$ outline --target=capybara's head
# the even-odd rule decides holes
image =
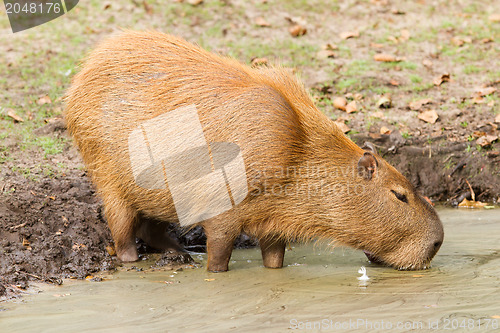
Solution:
[[[355,194],[346,196],[347,207],[355,207],[353,212],[347,212],[349,219],[349,228],[344,228],[343,233],[347,230],[347,234],[340,241],[346,244],[364,251],[370,261],[390,266],[402,270],[415,270],[429,268],[432,259],[439,249],[443,241],[444,233],[442,224],[432,205],[418,193],[415,188],[405,177],[378,155],[372,144],[365,144],[364,149],[352,162],[357,163],[354,175],[358,189]]]

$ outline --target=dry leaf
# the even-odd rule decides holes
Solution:
[[[429,110],[423,112],[418,115],[418,118],[428,123],[434,124],[439,117],[435,110]]]
[[[255,24],[261,27],[269,27],[271,26],[270,23],[268,23],[265,19],[261,17],[257,17],[255,20]]]
[[[355,30],[357,31],[349,31],[341,32],[339,35],[341,39],[347,39],[352,38],[359,37],[359,31]]]
[[[321,59],[334,58],[336,57],[336,53],[330,50],[322,50],[317,53],[317,58]]]
[[[486,101],[483,97],[475,95],[472,99],[473,104],[482,104],[486,102]]]
[[[38,99],[37,102],[38,105],[51,104],[52,102],[49,96],[45,95],[47,96],[44,96]]]
[[[187,0],[187,4],[188,3],[193,6],[195,6],[199,5],[203,3],[203,0]]]
[[[400,38],[399,38],[401,41],[405,41],[409,40],[410,36],[410,34],[409,30],[406,29],[402,29],[400,33]]]
[[[331,51],[339,49],[337,48],[339,47],[335,44],[329,43],[322,45],[322,49],[327,50],[331,50]]]
[[[339,120],[335,121],[335,123],[338,127],[343,133],[346,133],[350,131],[350,128],[346,125],[344,121],[337,121]]]
[[[150,5],[144,0],[143,1],[143,6],[147,14],[153,14],[153,10],[151,5]]]
[[[480,88],[476,88],[475,91],[476,95],[481,96],[486,96],[492,94],[498,90],[494,87],[478,87]]]
[[[493,39],[491,37],[488,37],[486,38],[481,39],[481,41],[479,41],[483,44],[489,43],[493,42]]]
[[[251,60],[251,64],[253,67],[264,66],[268,64],[268,59],[264,57],[262,58],[254,58]]]
[[[370,47],[373,48],[377,48],[375,49],[379,48],[383,48],[384,46],[383,44],[375,43],[371,42],[373,43],[370,43]]]
[[[392,100],[390,94],[385,94],[381,96],[381,98],[376,102],[377,107],[382,108],[390,108],[392,105]]]
[[[428,60],[429,59],[424,59],[422,62],[423,65],[428,68],[432,68],[433,64],[432,61]]]
[[[433,79],[433,84],[437,86],[440,86],[442,83],[450,81],[450,75],[449,73],[445,73]]]
[[[495,117],[494,123],[495,122],[496,123],[500,123],[500,114],[497,114]]]
[[[307,33],[307,29],[306,28],[302,26],[297,24],[289,28],[289,31],[292,36],[295,37],[301,36],[306,34]]]
[[[458,205],[459,207],[472,208],[481,208],[487,205],[488,204],[478,201],[469,200],[465,198],[464,198],[462,202]]]
[[[380,134],[390,134],[391,132],[392,131],[388,128],[384,126],[383,125],[380,129]]]
[[[500,22],[500,14],[493,14],[489,16],[489,20],[492,22]]]
[[[451,40],[452,44],[459,47],[465,44],[466,43],[471,43],[472,41],[473,40],[469,37],[462,37],[454,36],[456,37],[452,37]]]
[[[208,279],[204,279],[204,281],[211,282],[211,281],[215,281],[215,278],[206,278]]]
[[[386,62],[399,62],[403,59],[388,54],[382,53],[377,53],[379,54],[375,54],[373,58],[374,58],[375,61]]]
[[[24,122],[24,119],[18,115],[17,114],[13,109],[7,109],[7,116],[11,117],[16,122]]]
[[[114,256],[116,255],[116,251],[114,247],[114,246],[109,245],[107,246],[106,246],[105,250],[106,248],[106,250],[110,256]]]
[[[428,104],[432,102],[430,99],[422,99],[414,101],[413,101],[409,103],[409,106],[411,110],[414,110],[419,111],[422,107],[424,105]]]
[[[399,82],[393,79],[392,78],[389,82],[390,85],[395,86],[399,86],[400,84]]]
[[[356,101],[352,100],[354,101],[352,101],[346,105],[345,111],[349,114],[350,113],[352,113],[358,111]]]
[[[375,113],[371,114],[371,116],[376,118],[383,119],[385,118],[384,114],[380,111],[376,111],[378,112],[373,112]]]
[[[347,101],[344,97],[335,97],[333,101],[333,105],[334,107],[343,111],[346,111]]]
[[[498,140],[498,136],[494,135],[484,135],[486,136],[481,136],[480,138],[476,140],[476,143],[480,145],[482,147],[486,147],[490,145],[493,142],[497,140]]]

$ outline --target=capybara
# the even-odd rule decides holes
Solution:
[[[143,32],[123,31],[100,43],[88,56],[67,92],[65,119],[105,207],[105,215],[113,237],[118,258],[123,261],[138,260],[135,238],[153,239],[157,232],[144,227],[149,219],[167,222],[191,221],[188,226],[202,225],[207,237],[208,271],[227,271],[235,237],[244,232],[259,239],[264,267],[282,268],[286,242],[292,241],[323,240],[335,245],[344,245],[363,250],[370,260],[401,269],[426,269],[442,243],[444,234],[441,222],[432,206],[421,196],[407,179],[378,155],[371,143],[360,148],[342,133],[334,122],[317,109],[301,83],[287,70],[279,67],[251,68],[233,59],[208,52],[177,37],[154,31]],[[244,192],[233,191],[229,209],[216,201],[211,189],[231,194],[235,171],[222,165],[237,160],[238,155],[242,159],[238,170],[243,170]],[[224,149],[236,149],[226,154],[224,163],[217,163],[214,151],[217,143],[227,143]],[[192,169],[198,160],[209,166],[208,171]],[[193,188],[179,187],[184,178]],[[180,204],[174,199],[192,193]],[[212,172],[214,178],[202,178]]]

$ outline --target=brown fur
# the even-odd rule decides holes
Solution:
[[[104,203],[107,218],[120,260],[137,260],[134,240],[143,216],[176,223],[176,214],[169,190],[146,190],[137,186],[132,175],[127,143],[128,133],[147,120],[184,105],[195,104],[205,136],[209,142],[233,142],[239,145],[244,159],[250,193],[242,203],[227,212],[201,223],[207,235],[208,269],[212,271],[226,271],[234,240],[242,231],[260,238],[265,267],[282,267],[285,241],[294,240],[324,239],[371,252],[372,258],[401,269],[419,269],[427,266],[441,244],[443,236],[442,226],[433,208],[417,194],[414,188],[403,176],[376,154],[367,153],[375,171],[368,177],[359,173],[364,167],[360,160],[365,152],[346,137],[333,122],[318,110],[301,84],[286,70],[279,68],[252,69],[232,59],[210,53],[181,39],[157,32],[136,32],[126,31],[103,42],[88,56],[67,93],[65,119]],[[408,204],[398,200],[390,190],[406,195]]]

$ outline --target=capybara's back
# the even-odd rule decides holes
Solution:
[[[226,271],[234,239],[243,231],[260,239],[265,267],[282,267],[285,241],[299,239],[324,238],[365,250],[372,259],[400,268],[417,269],[427,266],[443,240],[442,226],[432,207],[425,202],[406,179],[370,149],[361,149],[344,136],[330,120],[317,110],[302,86],[288,71],[278,68],[252,69],[232,59],[210,53],[181,39],[157,32],[124,32],[101,43],[87,58],[67,93],[65,119],[105,206],[105,216],[111,229],[118,257],[125,261],[137,260],[136,235],[148,239],[150,231],[144,229],[144,221],[151,218],[168,222],[179,222],[183,225],[202,225],[207,236],[208,270]]]

